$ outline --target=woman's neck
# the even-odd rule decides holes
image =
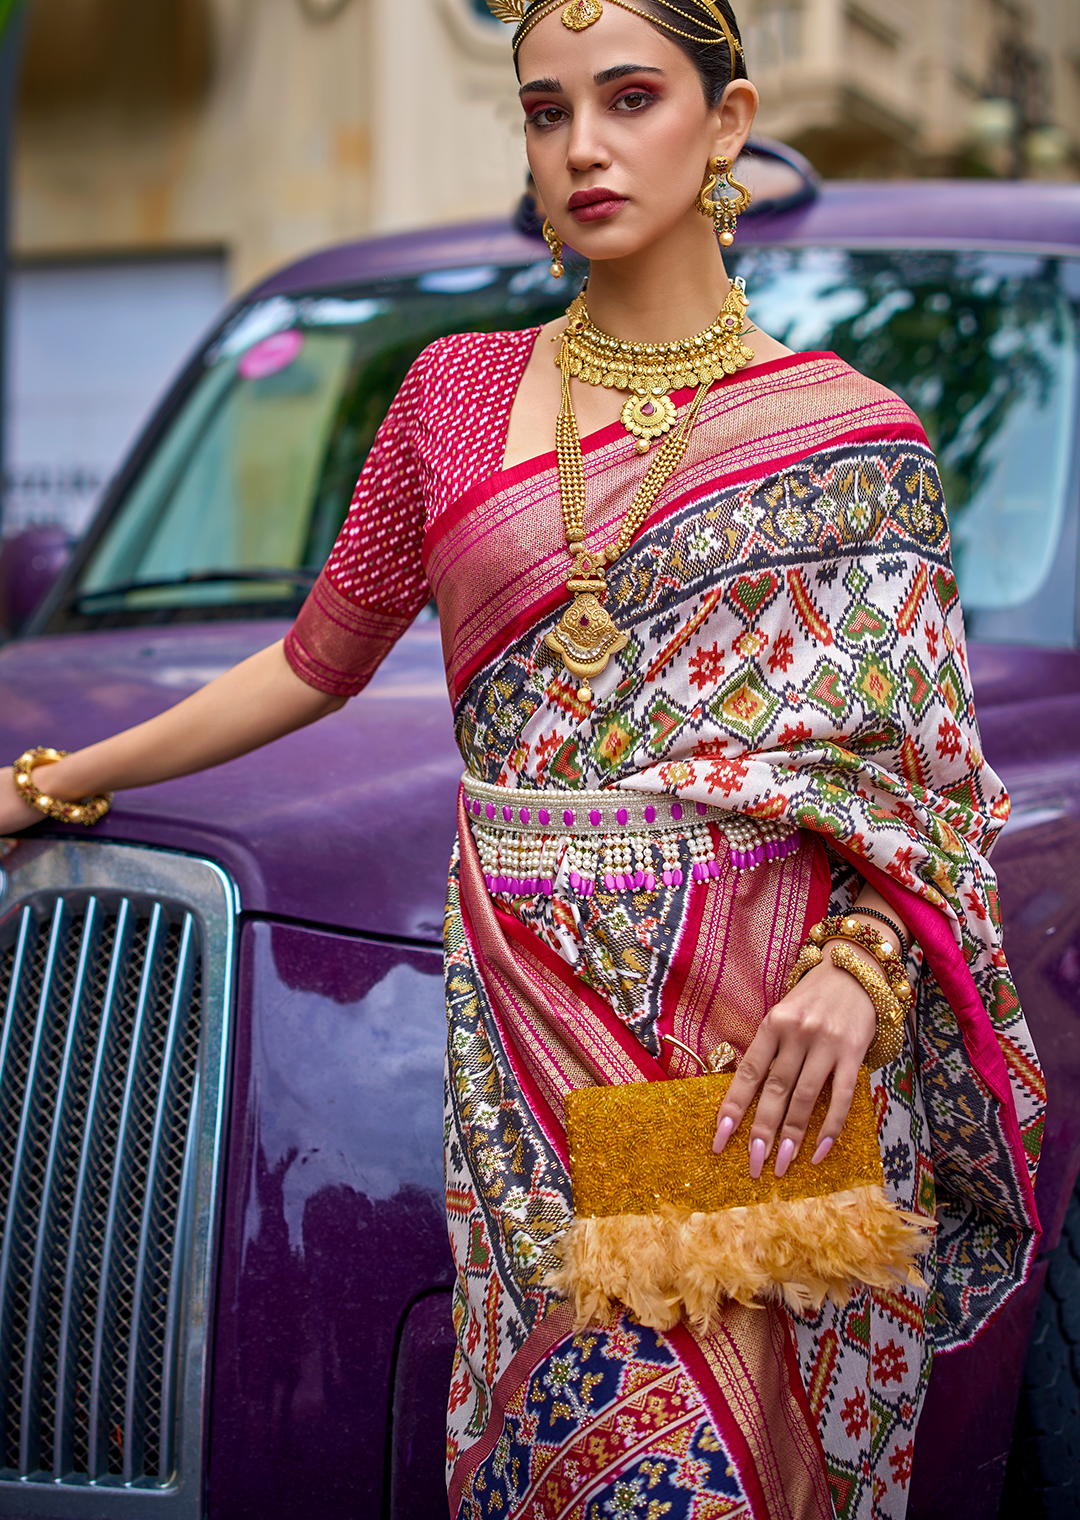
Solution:
[[[730,282],[711,231],[696,215],[692,222],[684,217],[667,235],[638,253],[614,260],[596,260],[591,264],[587,296],[590,317],[599,329],[617,338],[641,342],[667,342],[692,336],[712,324],[729,291]]]

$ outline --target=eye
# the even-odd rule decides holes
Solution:
[[[526,118],[528,125],[542,128],[558,125],[565,117],[566,113],[560,107],[553,105],[545,105],[529,113]]]
[[[615,109],[630,112],[638,111],[652,104],[655,99],[653,93],[647,90],[637,88],[628,91],[618,97],[614,104]]]

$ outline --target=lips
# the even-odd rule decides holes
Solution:
[[[576,192],[568,199],[567,208],[578,223],[604,219],[611,216],[626,203],[627,198],[620,196],[606,187],[598,186]]]

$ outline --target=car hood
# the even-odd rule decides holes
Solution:
[[[94,836],[180,850],[214,859],[237,881],[241,909],[377,935],[441,942],[446,872],[455,832],[455,797],[462,764],[454,742],[437,621],[420,622],[401,640],[362,695],[321,722],[212,771],[120,794]],[[33,744],[76,749],[157,714],[250,654],[282,637],[288,624],[261,622],[115,631],[19,640],[0,649],[0,757],[8,761]],[[44,822],[32,835],[77,832]]]

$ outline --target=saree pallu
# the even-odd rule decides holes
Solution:
[[[916,1423],[933,1352],[969,1342],[1026,1278],[1038,1232],[1032,1189],[1043,1105],[1040,1075],[1001,948],[996,885],[985,855],[1008,814],[1007,796],[980,753],[940,482],[925,437],[903,404],[829,355],[804,355],[756,368],[709,394],[681,467],[630,549],[609,572],[608,608],[630,641],[595,681],[591,710],[543,642],[564,608],[566,565],[553,454],[497,475],[470,490],[428,529],[424,566],[438,600],[458,739],[470,776],[507,790],[505,855],[464,795],[446,912],[446,1195],[458,1275],[447,1453],[452,1515],[579,1520],[901,1516],[906,1506]],[[813,1315],[727,1305],[715,1333],[653,1332],[627,1318],[574,1333],[571,1311],[545,1284],[572,1213],[562,1102],[572,1087],[692,1075],[695,1064],[666,1035],[703,1054],[723,1038],[744,1052],[815,918],[847,906],[867,878],[916,932],[917,1025],[901,1057],[872,1079],[888,1194],[903,1208],[938,1219],[937,1239],[921,1267],[931,1290],[862,1291]],[[511,837],[515,811],[590,790],[658,794],[673,802],[662,834],[639,833],[631,847],[608,829],[586,849],[554,821],[543,847]],[[617,426],[584,441],[589,540],[608,542],[647,464]]]

